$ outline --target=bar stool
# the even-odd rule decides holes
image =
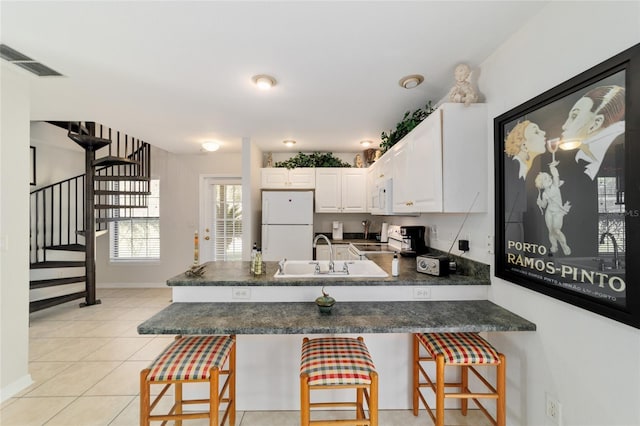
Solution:
[[[489,419],[496,426],[506,426],[506,360],[504,355],[498,352],[484,339],[475,333],[460,332],[462,333],[415,333],[413,340],[413,414],[417,417],[419,409],[419,401],[422,402],[436,426],[444,426],[444,406],[446,397],[460,399],[462,416],[467,414],[468,400],[473,400],[478,407]],[[495,366],[497,370],[497,382],[495,387],[482,376],[476,368],[480,366]],[[468,371],[472,371],[489,392],[483,393],[469,391]],[[460,366],[461,376],[460,382],[445,382],[445,366]],[[435,394],[436,414],[434,415],[421,391],[424,386],[430,388]],[[494,418],[480,402],[479,398],[496,399],[496,417]],[[420,363],[426,361],[435,362],[436,368],[436,379],[434,383]],[[459,388],[459,392],[445,392],[445,387]],[[420,357],[420,347],[424,348],[429,356]],[[422,377],[426,382],[420,382]]]
[[[182,420],[208,418],[210,425],[224,425],[227,420],[231,426],[235,425],[235,336],[178,336],[148,367],[140,372],[140,425],[149,426],[151,421],[165,421],[174,420],[176,425],[182,425]],[[184,400],[182,393],[182,384],[204,382],[209,383],[209,398]],[[167,414],[152,414],[154,409],[171,386],[174,385],[175,403]],[[209,404],[208,411],[184,413],[183,409],[186,404]],[[164,385],[161,391],[151,403],[151,385]],[[220,423],[218,423],[221,403],[226,403],[225,411]],[[220,388],[220,375],[227,376]],[[227,368],[223,369],[226,362]]]
[[[300,373],[301,395],[301,426],[326,426],[335,425],[354,426],[359,425],[378,426],[378,376],[367,348],[362,338],[332,337],[326,337],[311,339],[303,338]],[[310,391],[345,388],[356,389],[356,398],[355,402],[350,401],[311,403]],[[356,419],[328,420],[311,420],[311,409],[321,407],[356,407]],[[365,418],[364,400],[369,412],[369,417]]]

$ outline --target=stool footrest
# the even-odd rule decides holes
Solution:
[[[414,334],[413,343],[413,412],[417,417],[421,402],[436,426],[444,426],[444,404],[446,399],[455,399],[461,401],[461,413],[466,416],[469,400],[473,401],[494,426],[506,426],[506,363],[504,355],[499,353],[486,341],[476,333],[434,333],[432,334]],[[497,369],[497,382],[495,388],[475,367],[477,366],[493,367]],[[445,367],[458,367],[461,371],[461,378],[459,382],[445,382]],[[488,392],[478,392],[469,390],[469,369],[486,388]],[[478,399],[491,399],[496,401],[496,414],[495,419]],[[435,413],[429,405],[421,390],[428,387],[435,395]],[[424,362],[435,362],[436,379],[432,380],[423,365]],[[459,392],[446,392],[446,388],[456,388]],[[421,349],[427,352],[429,356],[420,356]]]

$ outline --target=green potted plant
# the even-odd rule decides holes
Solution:
[[[435,110],[430,101],[428,101],[424,108],[419,108],[412,113],[410,111],[406,111],[401,121],[396,125],[396,129],[387,133],[383,131],[381,135],[381,140],[380,149],[383,154],[388,150],[406,135],[421,122],[425,119]]]
[[[311,154],[306,154],[299,152],[296,156],[284,161],[276,162],[273,167],[283,167],[289,169],[300,167],[352,167],[349,163],[344,162],[335,156],[330,152],[323,153],[319,152],[315,152]]]

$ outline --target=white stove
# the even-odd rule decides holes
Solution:
[[[390,225],[388,228],[388,243],[349,243],[349,251],[353,259],[360,259],[369,254],[376,254],[400,252],[403,248],[403,239],[400,233],[400,225]],[[404,246],[406,249],[406,244]]]

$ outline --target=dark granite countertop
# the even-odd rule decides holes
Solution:
[[[337,333],[403,333],[426,332],[461,332],[536,331],[536,325],[488,300],[469,301],[418,301],[396,302],[336,302],[330,314],[322,314],[314,302],[256,302],[234,303],[174,303],[138,326],[138,333],[143,334],[310,334]]]
[[[398,277],[391,276],[391,263],[393,255],[389,254],[373,254],[368,256],[390,275],[384,278],[350,278],[334,277],[325,279],[324,282],[329,282],[333,285],[352,286],[421,285],[490,285],[489,266],[475,262],[476,267],[466,268],[465,274],[457,273],[442,277],[432,276],[416,272],[416,258],[400,258],[400,272]],[[234,262],[207,262],[203,277],[189,277],[183,273],[167,280],[167,286],[303,286],[308,285],[317,286],[322,279],[318,278],[275,278],[274,275],[278,269],[278,262],[265,262],[266,273],[259,276],[254,276],[250,272],[250,261],[238,261]]]

